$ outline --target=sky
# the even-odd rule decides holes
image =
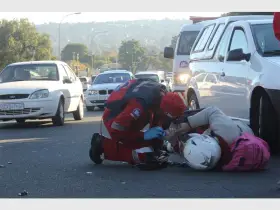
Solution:
[[[214,17],[219,16],[224,12],[86,12],[82,13],[78,15],[71,15],[65,18],[62,22],[68,22],[72,23],[81,22],[104,22],[108,21],[131,20],[135,20],[154,19],[158,20],[167,18],[170,19],[189,19],[189,16],[201,16]],[[36,24],[41,24],[51,22],[60,22],[62,18],[66,15],[72,12],[28,12],[30,13],[24,12],[0,12],[0,19],[7,19],[9,20],[23,18],[28,18],[32,22]]]

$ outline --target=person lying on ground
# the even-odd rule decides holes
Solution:
[[[250,164],[259,163],[258,167],[261,168],[265,166],[270,156],[268,144],[260,138],[255,137],[251,128],[245,123],[239,120],[234,120],[223,113],[219,108],[211,106],[206,108],[191,116],[186,116],[183,122],[179,124],[178,129],[170,133],[165,139],[170,142],[171,146],[169,144],[169,151],[174,149],[178,143],[178,137],[185,138],[185,142],[181,151],[186,159],[189,166],[199,170],[208,170],[214,168],[228,170],[233,170],[233,165],[239,164],[239,169],[244,166],[245,170],[251,167]],[[246,143],[240,141],[242,140],[251,140]],[[246,160],[244,160],[244,150],[246,154]]]

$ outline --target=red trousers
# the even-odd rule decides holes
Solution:
[[[103,144],[104,156],[105,160],[126,162],[133,165],[136,164],[141,163],[145,163],[147,155],[152,155],[154,154],[154,150],[161,146],[162,146],[163,142],[162,140],[154,139],[156,140],[149,141],[137,142],[133,139],[129,139],[129,135],[126,136],[122,141],[115,138],[112,134],[112,127],[105,124],[106,127],[112,138],[113,139],[111,139],[104,137],[103,140]]]

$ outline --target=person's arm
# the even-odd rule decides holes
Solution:
[[[275,12],[274,14],[273,25],[274,33],[276,38],[280,41],[280,12]]]
[[[134,123],[147,115],[142,105],[136,100],[131,100],[126,106],[126,108],[116,117],[111,126],[112,130],[111,131],[111,135],[117,138],[125,139],[129,139],[132,141],[143,141],[144,139],[144,132],[140,131],[131,131],[132,128]]]

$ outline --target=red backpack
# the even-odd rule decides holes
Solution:
[[[266,167],[270,158],[270,150],[268,145],[264,140],[249,133],[242,133],[242,135],[235,140],[230,146],[230,148],[232,155],[231,161],[227,164],[222,167],[223,171],[249,171],[264,170]]]

